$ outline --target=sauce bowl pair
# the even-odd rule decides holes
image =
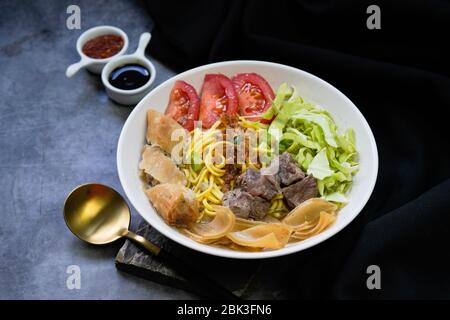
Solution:
[[[145,55],[145,49],[151,38],[151,34],[147,32],[141,34],[137,50],[131,54],[125,55],[129,45],[129,40],[127,34],[122,30],[116,27],[110,26],[97,26],[86,31],[78,38],[76,48],[80,57],[80,61],[69,66],[66,70],[66,76],[69,78],[83,68],[85,68],[95,74],[101,74],[102,82],[109,97],[116,102],[123,105],[135,105],[149,92],[156,75],[156,71],[153,64]],[[121,89],[112,85],[109,80],[111,73],[116,69],[122,66],[131,64],[136,64],[141,66],[148,70],[149,74],[149,78],[147,82],[140,87],[130,90]],[[87,56],[83,51],[83,46],[90,40],[102,35],[115,35],[120,36],[123,40],[123,46],[120,51],[110,57],[102,59],[98,59]]]

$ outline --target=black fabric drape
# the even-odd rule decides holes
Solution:
[[[280,278],[291,298],[450,298],[450,262],[447,258],[449,241],[447,234],[450,229],[450,143],[448,109],[450,105],[449,50],[447,45],[450,28],[450,1],[335,1],[331,0],[265,1],[149,1],[145,3],[155,24],[149,53],[174,69],[180,71],[211,62],[238,59],[255,59],[284,63],[310,72],[333,84],[351,99],[365,116],[373,130],[379,150],[380,164],[377,185],[367,206],[352,224],[333,238],[318,246],[288,258],[285,282]],[[368,290],[366,286],[366,267],[372,264],[380,266],[382,277],[382,290]],[[381,30],[369,30],[366,26],[367,6],[377,4],[381,10]]]

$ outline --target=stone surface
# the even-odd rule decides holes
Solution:
[[[139,1],[0,1],[0,63],[2,75],[0,79],[0,215],[0,299],[162,299],[195,298],[191,294],[116,271],[114,258],[122,243],[99,247],[86,245],[71,235],[64,222],[62,212],[65,197],[72,188],[81,183],[95,181],[110,185],[123,194],[116,171],[116,144],[123,124],[132,109],[115,104],[107,98],[99,77],[83,70],[69,80],[64,75],[66,67],[79,59],[75,49],[77,37],[85,30],[95,25],[106,24],[116,25],[126,31],[130,39],[129,52],[134,51],[137,46],[140,33],[152,29],[152,23],[145,9]],[[74,3],[81,7],[81,30],[68,30],[65,23],[67,6]],[[69,290],[66,285],[67,269],[72,264],[81,268],[81,289]],[[154,60],[157,71],[155,86],[175,74]],[[134,210],[132,214],[133,228],[139,219]]]
[[[83,70],[69,80],[64,75],[66,67],[79,59],[75,49],[77,37],[85,30],[95,25],[108,24],[115,25],[127,31],[130,41],[129,52],[135,51],[140,33],[152,29],[152,22],[140,1],[98,1],[76,0],[81,9],[81,30],[68,30],[65,23],[67,6],[73,1],[0,1],[0,63],[2,75],[0,79],[0,259],[0,299],[165,299],[196,298],[195,295],[121,272],[115,268],[114,259],[124,241],[101,247],[84,244],[70,233],[63,220],[63,205],[66,195],[78,184],[94,181],[110,185],[123,195],[116,169],[116,145],[123,124],[132,109],[115,104],[107,98],[99,77]],[[282,283],[279,277],[291,262],[287,257],[269,260],[262,265],[257,262],[215,258],[183,248],[169,240],[164,240],[170,251],[181,258],[193,261],[213,277],[226,282],[232,287],[239,288],[248,273],[255,274],[252,287],[246,289],[249,298],[283,298],[288,284]],[[81,289],[67,288],[68,266],[77,265],[81,272]],[[155,86],[175,74],[159,62],[154,60],[157,71]],[[140,217],[132,208],[132,230],[136,229]],[[172,277],[168,270],[159,269]],[[302,263],[297,256],[295,263]]]

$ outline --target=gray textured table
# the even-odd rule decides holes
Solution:
[[[130,40],[129,52],[135,50],[140,32],[151,30],[152,24],[142,4],[136,1],[40,1],[0,1],[0,64],[1,68],[0,87],[0,218],[0,299],[81,299],[163,299],[192,298],[190,294],[131,276],[116,270],[113,259],[122,243],[104,247],[94,247],[83,244],[69,233],[62,218],[62,206],[67,193],[76,185],[89,181],[98,181],[112,186],[123,194],[116,171],[116,144],[121,128],[131,109],[116,105],[107,98],[98,77],[83,71],[70,80],[64,77],[65,68],[78,59],[75,49],[76,38],[87,28],[101,24],[111,24],[122,28],[128,33]],[[78,4],[81,9],[81,30],[67,30],[66,25],[66,7],[71,4]],[[81,271],[81,289],[67,289],[67,269],[71,265],[79,266]],[[156,85],[174,74],[155,60],[157,70]],[[138,223],[138,215],[133,211],[133,228]]]

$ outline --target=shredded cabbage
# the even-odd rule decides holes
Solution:
[[[307,173],[312,175],[317,179],[323,180],[324,179],[333,175],[334,171],[330,168],[329,163],[326,152],[325,148],[315,155],[315,156],[309,164],[308,168],[307,169]]]
[[[284,83],[278,88],[276,96],[270,108],[263,114],[262,119],[274,119],[268,128],[260,128],[268,131],[269,136],[279,142],[279,153],[286,151],[292,154],[302,169],[316,178],[320,195],[325,199],[342,205],[348,202],[345,195],[351,186],[353,175],[358,171],[357,153],[355,145],[355,135],[353,130],[349,129],[343,133],[339,133],[333,119],[329,113],[311,103],[305,102],[298,94],[295,88],[291,87]]]

